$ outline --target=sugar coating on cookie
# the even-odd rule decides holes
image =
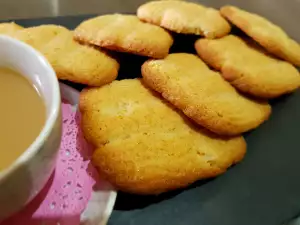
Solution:
[[[221,16],[219,11],[213,8],[209,8],[202,5],[190,2],[180,1],[153,1],[144,4],[139,7],[137,11],[137,16],[143,21],[157,25],[177,33],[190,34],[194,34],[204,36],[208,38],[216,38],[221,37],[229,33],[231,28],[228,22]]]
[[[3,35],[11,35],[15,33],[17,31],[23,29],[23,27],[13,22],[9,22],[5,23],[0,23],[0,34]]]
[[[160,93],[166,99],[197,123],[218,134],[225,135],[236,135],[250,130],[257,127],[268,118],[271,112],[271,108],[269,104],[265,102],[258,102],[249,99],[238,93],[228,82],[224,80],[220,74],[209,69],[207,65],[196,55],[184,53],[171,54],[163,60],[149,60],[142,65],[142,75],[145,82],[148,86]]]
[[[55,25],[43,25],[39,26],[26,28],[13,33],[13,37],[30,45],[43,54],[48,60],[54,69],[58,78],[62,80],[66,80],[77,83],[86,84],[90,86],[100,86],[108,83],[116,79],[118,73],[119,65],[116,60],[112,58],[103,52],[90,46],[82,45],[73,40],[73,32],[64,27]]]
[[[109,15],[105,15],[92,18],[83,22],[75,29],[74,38],[79,41],[82,42],[95,45],[112,50],[131,53],[155,58],[164,58],[168,53],[170,48],[173,43],[173,39],[169,33],[160,27],[141,22],[135,15],[111,14]]]
[[[266,98],[273,98],[293,91],[300,86],[300,75],[297,69],[291,64],[273,57],[263,52],[254,44],[239,37],[233,35],[229,35],[222,38],[213,40],[205,39],[200,39],[195,43],[195,47],[199,56],[208,64],[215,69],[221,72],[222,76],[240,91],[259,97]]]
[[[143,85],[139,79],[115,81],[100,88],[92,88],[84,90],[81,94],[79,107],[82,114],[82,128],[85,136],[96,148],[93,157],[93,162],[101,174],[117,188],[122,191],[140,194],[157,194],[167,191],[187,186],[197,180],[215,176],[225,172],[229,166],[240,161],[244,156],[246,149],[246,145],[243,137],[222,138],[194,125],[187,119],[154,93]]]
[[[252,38],[256,41],[267,50],[272,53],[278,57],[290,62],[296,66],[300,66],[300,45],[294,40],[289,37],[284,30],[270,21],[263,17],[253,13],[251,13],[234,6],[225,6],[220,9],[222,15]]]

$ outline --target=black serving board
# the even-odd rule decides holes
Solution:
[[[158,196],[138,196],[122,193],[118,194],[116,205],[108,224],[113,225],[217,225],[279,225],[292,218],[300,212],[300,91],[283,97],[272,102],[273,110],[271,119],[254,131],[245,135],[248,145],[248,151],[244,161],[230,169],[227,173],[215,179],[197,182],[185,190],[176,191]],[[296,39],[300,40],[300,33],[291,28],[300,29],[297,25],[300,19],[295,0],[295,7],[289,6],[289,11],[284,11],[283,1],[257,1],[236,1],[206,1],[209,5],[217,7],[232,2],[242,5],[244,4],[244,8],[264,15],[281,25],[289,33]],[[76,16],[36,19],[20,20],[15,21],[24,26],[31,26],[50,23],[63,25],[71,29],[75,28],[80,22],[92,16]],[[122,54],[117,56],[121,62],[121,68],[119,79],[139,77],[140,73],[140,66],[145,59],[140,57]],[[194,37],[177,35],[176,39],[178,44],[171,51],[193,51],[193,45]],[[124,1],[124,9],[116,12],[135,12],[134,8],[129,9]],[[280,11],[285,15],[285,20],[275,15]],[[113,0],[105,0],[106,4],[114,4]],[[112,13],[112,11],[107,12],[101,8],[101,13]],[[264,2],[270,2],[264,9]],[[275,10],[274,5],[279,5]],[[74,85],[79,89],[82,87]],[[256,7],[254,2],[258,3]]]

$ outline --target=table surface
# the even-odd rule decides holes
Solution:
[[[53,17],[70,15],[93,14],[99,14],[117,12],[123,13],[126,12],[134,12],[138,6],[147,0],[0,0],[0,20],[13,19],[23,19],[47,17]],[[253,0],[249,1],[233,0],[198,0],[197,2],[216,7],[219,7],[228,4],[233,4],[254,12],[258,13],[268,18],[282,27],[292,37],[300,42],[300,28],[298,28],[298,24],[300,21],[300,0]],[[39,24],[39,22],[30,21],[28,24]],[[295,225],[300,223],[294,222],[289,225]],[[52,20],[44,20],[48,22]],[[24,21],[25,25],[28,22]]]

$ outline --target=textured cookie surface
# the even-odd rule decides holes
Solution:
[[[69,32],[70,31],[66,28],[61,26],[55,25],[43,25],[39,26],[26,28],[14,33],[12,36],[17,39],[22,41],[30,45],[34,48],[38,50],[40,50],[46,44],[47,44],[54,38],[58,35],[65,32]]]
[[[112,14],[96,17],[82,22],[75,30],[74,35],[75,39],[81,42],[88,43],[112,50],[131,53],[156,58],[162,58],[167,55],[172,44],[173,44],[173,40],[170,34],[162,28],[149,24],[141,22],[137,17],[133,15]]]
[[[248,12],[233,6],[225,6],[221,8],[221,14],[225,17],[231,22],[242,30],[248,35],[256,41],[270,52],[277,56],[290,62],[295,65],[300,66],[300,45],[295,41],[290,38],[281,28],[264,18],[256,14]]]
[[[80,108],[82,115],[82,128],[86,138],[96,146],[96,150],[93,156],[93,161],[101,174],[119,189],[128,192],[140,194],[156,194],[178,188],[184,187],[197,180],[215,176],[226,171],[229,166],[241,160],[246,152],[246,145],[243,137],[221,138],[206,131],[195,127],[183,116],[177,112],[143,85],[139,79],[133,79],[113,82],[100,88],[91,88],[82,92],[80,98]]]
[[[229,35],[222,38],[213,40],[205,39],[199,39],[195,45],[197,52],[202,59],[212,67],[217,70],[221,71],[222,76],[234,86],[241,91],[258,97],[271,98],[277,97],[283,94],[291,92],[300,86],[300,76],[298,70],[290,63],[272,57],[266,54],[247,41],[245,41],[239,37],[233,35]]]
[[[41,25],[41,26],[26,28],[16,32],[12,36],[15,38],[27,43],[43,54],[48,60],[53,67],[59,79],[63,80],[67,80],[78,83],[86,84],[92,86],[100,86],[114,80],[117,76],[119,65],[115,60],[104,53],[92,47],[81,45],[73,40],[73,32],[61,26],[53,25]]]
[[[201,59],[195,55],[184,53],[178,53],[176,54],[171,54],[163,60],[150,60],[144,63],[142,67],[142,75],[146,84],[161,94],[166,99],[178,108],[182,110],[185,114],[199,124],[218,134],[227,135],[234,135],[242,133],[255,128],[268,118],[272,108],[266,103],[261,103],[248,99],[240,94],[227,82],[222,78],[220,74],[210,70],[206,64]]]
[[[51,63],[57,72],[59,79],[66,80],[70,80],[74,82],[80,83],[87,84],[91,86],[100,86],[111,82],[116,79],[118,72],[119,66],[115,59],[112,58],[105,53],[93,48],[93,47],[78,44],[77,42],[73,40],[73,33],[69,31],[60,35],[59,35],[46,45],[41,50]]]
[[[15,33],[17,31],[23,29],[23,27],[13,22],[8,22],[10,23],[0,23],[0,34],[7,35],[11,35]]]
[[[172,31],[179,33],[200,35],[204,36],[208,38],[215,38],[224,36],[230,32],[230,26],[226,20],[221,16],[218,10],[212,8],[208,8],[199,4],[194,3],[190,2],[178,1],[155,1],[146,3],[138,8],[137,13],[138,17],[142,20],[165,28]]]

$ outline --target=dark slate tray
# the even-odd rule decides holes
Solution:
[[[223,175],[215,179],[198,182],[186,189],[164,194],[160,196],[137,196],[119,193],[115,208],[109,221],[108,225],[210,225],[279,225],[292,218],[300,212],[300,91],[272,102],[273,108],[273,113],[270,120],[254,131],[245,135],[248,145],[248,152],[244,161],[231,169]],[[63,25],[71,29],[76,27],[78,23],[92,15],[22,20],[15,21],[24,26],[30,26],[50,23]],[[139,57],[122,54],[120,58],[122,65],[119,79],[136,77],[140,75],[140,65],[146,59]],[[177,36],[181,43],[189,43],[188,46],[177,45],[171,51],[192,50],[194,38]],[[299,40],[300,36],[299,32],[294,32],[294,37]],[[297,21],[291,16],[290,21],[296,25]],[[257,8],[260,13],[264,9]],[[286,21],[282,21],[281,25],[285,25]],[[286,31],[292,31],[289,26]],[[134,8],[128,11],[134,12]],[[217,1],[210,1],[216,4]]]

